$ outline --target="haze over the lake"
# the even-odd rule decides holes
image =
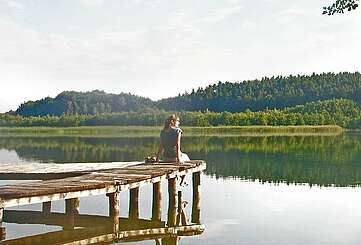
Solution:
[[[130,0],[126,1],[112,0],[0,0],[0,113],[16,108],[23,101],[40,99],[46,96],[54,96],[65,90],[87,91],[97,89],[113,93],[127,92],[156,99],[173,96],[188,90],[220,81],[240,81],[259,78],[263,76],[349,71],[361,71],[361,28],[361,8],[343,15],[327,16],[322,15],[322,7],[331,2],[320,0],[212,0],[191,1],[187,0],[166,1],[154,0]]]

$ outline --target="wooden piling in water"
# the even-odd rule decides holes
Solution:
[[[152,209],[152,220],[157,221],[161,220],[161,205],[162,197],[161,182],[155,182],[157,183],[153,183],[153,190]]]
[[[49,202],[43,202],[42,205],[42,212],[45,213],[50,213],[51,211],[51,201],[47,201]]]
[[[196,172],[192,174],[192,185],[193,189],[192,206],[192,223],[200,224],[200,216],[201,196],[201,181],[200,183],[201,172]]]
[[[182,204],[182,191],[178,191],[178,194],[177,209],[178,212],[176,222],[176,226],[179,226],[181,221]]]
[[[134,219],[139,219],[139,187],[131,189],[130,190],[129,209],[129,218]]]
[[[0,241],[5,239],[6,237],[6,232],[5,227],[2,226],[4,211],[4,209],[2,208],[0,208]]]
[[[174,237],[166,237],[162,239],[162,245],[177,245],[179,244],[178,240],[179,242],[179,238],[176,236]]]
[[[177,200],[177,193],[176,182],[176,178],[171,178],[169,179],[168,180],[168,195],[169,199],[168,204],[168,214],[167,225],[170,226],[175,226],[176,224],[176,218]]]
[[[65,230],[70,230],[74,229],[75,219],[75,215],[79,214],[80,200],[79,198],[73,198],[69,199],[66,199],[65,202],[65,213],[67,216],[67,220],[66,225],[62,228]]]
[[[108,198],[109,207],[109,216],[112,220],[113,227],[113,231],[116,232],[118,229],[119,231],[119,224],[120,210],[119,193],[117,192],[113,192],[115,193],[109,193],[107,194]]]
[[[51,211],[51,207],[52,203],[50,202],[43,202],[42,205],[42,212],[45,213],[50,213]]]

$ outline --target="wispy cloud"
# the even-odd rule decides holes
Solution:
[[[244,6],[238,5],[237,6],[233,6],[227,7],[224,8],[211,11],[209,14],[196,20],[195,22],[216,22],[221,21],[232,15],[234,15],[240,13],[240,12],[243,7]]]
[[[22,9],[24,8],[23,4],[22,4],[19,2],[15,0],[0,0],[0,5],[15,9]]]
[[[303,16],[305,16],[308,12],[303,8],[300,6],[294,5],[292,6],[281,10],[273,15],[273,17],[277,19],[279,22],[284,23],[288,23],[296,19],[298,20]]]
[[[103,4],[104,2],[104,0],[79,0],[80,4],[87,6],[91,6],[90,7],[94,6],[98,6]]]

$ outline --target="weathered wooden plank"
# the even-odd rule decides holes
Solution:
[[[120,169],[101,169],[97,171],[89,173],[79,176],[60,179],[42,181],[38,181],[9,185],[0,186],[0,208],[34,203],[51,201],[63,199],[83,197],[83,196],[104,194],[128,189],[137,188],[145,184],[156,183],[166,179],[173,178],[195,172],[201,171],[205,169],[205,163],[201,161],[192,161],[191,163],[181,164],[164,163],[156,164],[143,164],[133,165],[128,163]]]
[[[81,191],[90,191],[95,189],[112,188],[116,189],[114,185],[109,185],[111,186],[105,185],[106,184],[100,182],[96,185],[89,185],[87,189],[83,186],[75,186],[77,185],[71,186],[52,186],[40,188],[40,187],[31,189],[30,187],[16,186],[10,189],[0,188],[0,198],[3,200],[25,197],[34,197],[44,195],[48,195],[66,193]]]
[[[19,174],[24,173],[65,173],[86,172],[90,172],[107,169],[113,169],[120,168],[143,163],[141,162],[108,162],[106,163],[75,163],[57,164],[37,163],[15,164],[0,164],[0,169],[1,173],[15,173]]]
[[[118,188],[114,186],[111,187],[103,188],[87,190],[80,191],[76,191],[64,193],[46,194],[44,194],[36,196],[27,196],[12,198],[4,199],[0,200],[0,207],[8,207],[38,203],[53,201],[72,198],[86,197],[89,196],[105,194],[113,192],[118,191]],[[1,198],[2,194],[0,194]]]

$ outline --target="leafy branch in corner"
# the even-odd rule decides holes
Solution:
[[[359,6],[358,4],[359,0],[336,0],[333,4],[329,6],[323,7],[323,14],[331,15],[338,14],[343,14],[345,10],[349,11],[354,10]]]

